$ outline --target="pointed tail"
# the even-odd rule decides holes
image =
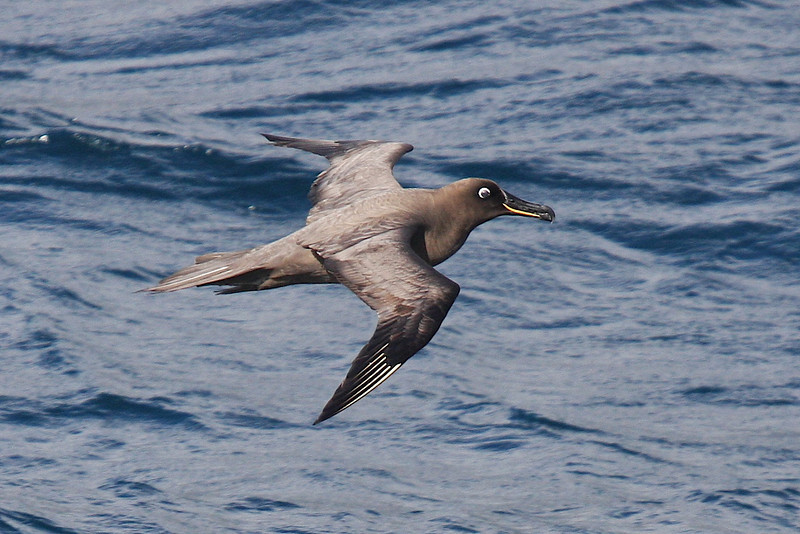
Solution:
[[[141,290],[155,293],[170,292],[192,287],[217,283],[241,274],[242,270],[237,261],[252,250],[208,254],[197,257],[194,264],[183,269],[163,279],[155,286]]]

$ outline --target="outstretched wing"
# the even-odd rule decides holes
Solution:
[[[392,170],[396,162],[406,153],[412,150],[413,146],[407,143],[376,141],[335,141],[304,139],[262,134],[274,145],[299,149],[326,157],[330,163],[328,169],[320,173],[310,189],[309,198],[313,205],[306,221],[311,222],[327,211],[351,204],[355,201],[377,194],[401,188],[393,175]]]
[[[372,391],[392,375],[404,363],[429,342],[439,328],[459,292],[459,286],[424,262],[409,245],[412,228],[401,228],[381,234],[324,258],[324,265],[335,277],[378,313],[378,324],[372,337],[355,358],[347,375],[326,405],[314,424],[324,421],[355,403]]]

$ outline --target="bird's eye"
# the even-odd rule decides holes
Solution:
[[[486,187],[481,187],[478,191],[478,195],[481,199],[485,199],[489,197],[491,193],[490,189]]]

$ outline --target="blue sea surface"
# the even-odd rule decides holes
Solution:
[[[5,2],[0,32],[0,533],[366,533],[405,532],[520,533],[794,533],[800,531],[800,16],[796,3],[772,0],[428,1],[377,2],[335,0],[72,2]],[[555,208],[555,224],[507,216],[478,227],[459,253],[438,269],[461,285],[462,293],[433,341],[374,393],[328,422],[311,425],[375,326],[375,314],[342,286],[301,286],[221,297],[206,287],[161,296],[136,293],[207,252],[244,249],[282,237],[305,224],[308,186],[327,162],[320,157],[267,145],[259,132],[329,139],[382,139],[409,142],[417,148],[394,169],[401,184],[434,188],[467,176],[491,177],[514,195]]]

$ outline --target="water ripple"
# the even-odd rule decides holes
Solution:
[[[206,428],[192,414],[166,407],[170,402],[163,398],[157,398],[142,400],[109,393],[100,393],[93,397],[78,403],[66,403],[46,404],[42,402],[19,398],[0,398],[0,420],[12,424],[28,426],[45,426],[73,424],[88,419],[96,419],[115,424],[144,423],[165,426],[174,426],[183,427],[189,430],[202,430]]]

